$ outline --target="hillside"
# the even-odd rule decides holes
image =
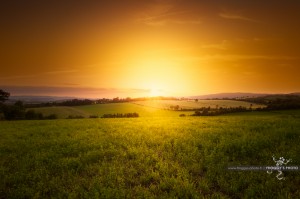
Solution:
[[[79,116],[87,118],[92,115],[101,117],[103,114],[128,113],[136,112],[142,117],[155,117],[160,116],[173,117],[173,116],[177,117],[181,113],[174,111],[170,110],[170,106],[179,106],[179,111],[181,108],[186,109],[195,109],[203,107],[209,107],[213,108],[217,107],[221,107],[225,108],[230,107],[238,107],[240,106],[248,108],[250,107],[251,103],[242,101],[228,100],[200,100],[196,103],[194,100],[190,101],[170,100],[148,100],[144,101],[138,101],[129,103],[113,103],[90,105],[69,107],[65,106],[44,107],[38,108],[30,108],[44,115],[56,114],[60,118],[66,118],[69,116]],[[252,108],[264,107],[262,106],[264,105],[252,104]],[[193,110],[189,112],[185,112],[185,114],[192,114]]]
[[[231,100],[197,100],[199,101],[191,100],[150,100],[146,101],[138,101],[133,103],[138,105],[156,108],[166,109],[170,109],[171,106],[179,106],[179,111],[182,107],[182,109],[195,109],[205,107],[209,107],[214,108],[219,107],[217,108],[224,107],[222,108],[234,107],[238,107],[240,106],[248,108],[252,105],[252,108],[259,108],[264,107],[264,105],[260,105],[258,104],[241,101]]]
[[[174,116],[178,117],[179,113],[174,111],[166,110],[145,106],[141,106],[136,104],[130,103],[110,103],[106,104],[99,104],[95,105],[77,106],[73,107],[59,106],[51,107],[33,108],[30,109],[45,115],[55,114],[61,119],[66,118],[70,116],[79,116],[87,118],[92,115],[100,117],[105,114],[126,113],[131,113],[135,112],[139,114],[140,117],[155,117],[159,116],[170,117],[174,117]]]
[[[235,98],[242,98],[257,97],[266,96],[270,94],[260,93],[246,93],[238,92],[236,93],[220,93],[204,95],[194,96],[188,97],[191,99],[222,99],[226,98],[230,99]]]

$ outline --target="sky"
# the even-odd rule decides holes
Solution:
[[[91,1],[87,0],[35,1],[30,0],[24,1],[9,0],[0,2],[0,89],[5,89],[13,95],[37,95],[72,96],[92,98],[113,97],[134,97],[162,95],[167,96],[192,96],[206,94],[230,92],[277,93],[300,92],[300,76],[300,2],[293,0],[268,0],[264,1],[254,0],[249,1],[231,0],[223,1],[219,0],[115,0]]]

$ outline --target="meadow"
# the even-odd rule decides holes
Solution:
[[[187,109],[195,109],[205,107],[209,107],[214,108],[219,107],[217,108],[223,107],[221,108],[238,107],[240,106],[248,108],[251,106],[253,109],[265,107],[266,106],[258,104],[252,103],[254,104],[247,102],[243,101],[231,100],[197,100],[199,101],[191,100],[147,100],[145,101],[138,101],[133,103],[136,104],[149,107],[165,109],[169,109],[171,107],[169,106],[174,106],[178,105],[180,108]]]
[[[178,117],[178,113],[172,117],[160,116],[133,118],[101,118],[93,119],[17,121],[0,121],[0,198],[300,198],[300,171],[284,172],[285,180],[277,180],[276,173],[268,174],[264,171],[228,171],[227,166],[248,165],[275,165],[272,159],[272,155],[292,159],[291,165],[300,165],[300,110],[290,111],[256,112],[239,113],[209,117]],[[90,109],[86,105],[85,110]]]
[[[250,107],[251,103],[247,102],[230,100],[200,100],[197,102],[193,101],[179,100],[147,100],[145,101],[141,101],[122,103],[116,103],[100,104],[70,107],[64,106],[45,107],[39,108],[31,108],[31,109],[44,115],[48,115],[53,114],[57,115],[61,119],[66,118],[69,116],[79,116],[87,118],[91,115],[99,116],[100,117],[104,114],[125,113],[136,112],[142,117],[171,117],[178,116],[182,113],[173,111],[169,111],[170,106],[174,106],[178,105],[180,108],[189,109],[193,109],[205,107],[212,107],[210,108],[223,107],[225,108],[230,107],[238,107],[240,106],[248,108]],[[251,107],[255,109],[255,108],[264,107],[264,105],[255,104],[253,103]],[[184,114],[189,115],[193,114],[195,111],[185,111]]]
[[[72,116],[81,116],[87,118],[91,115],[94,115],[100,117],[105,114],[123,113],[129,113],[136,112],[142,117],[177,117],[181,114],[179,112],[171,111],[153,107],[147,106],[142,106],[137,104],[131,103],[110,103],[106,104],[98,104],[94,105],[76,106],[72,107],[62,106],[47,107],[37,108],[30,108],[33,110],[44,115],[57,114],[58,118],[62,119],[66,118],[71,115]],[[187,112],[187,114],[191,114],[194,112],[192,111]]]

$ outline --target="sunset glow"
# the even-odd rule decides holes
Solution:
[[[12,94],[18,95],[25,94],[17,91],[21,87],[26,90],[28,95],[66,95],[90,97],[166,96],[187,96],[223,92],[287,93],[299,91],[300,85],[299,77],[300,51],[299,26],[297,22],[300,17],[299,4],[295,1],[273,1],[271,6],[269,2],[211,1],[151,0],[147,1],[133,0],[123,1],[115,0],[111,1],[97,1],[45,2],[37,4],[33,1],[17,4],[7,1],[1,3],[0,11],[3,15],[0,20],[3,27],[1,33],[0,86],[7,90],[13,90]]]

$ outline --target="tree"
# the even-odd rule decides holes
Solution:
[[[21,120],[25,118],[25,110],[24,106],[20,103],[16,103],[15,105],[5,106],[4,107],[3,112],[5,119],[10,120]]]
[[[18,120],[25,119],[25,108],[22,102],[21,101],[17,101],[14,105],[10,105],[4,106],[3,111],[5,118],[5,119],[10,120]]]
[[[177,106],[174,106],[174,110],[179,110],[179,105],[175,105]]]
[[[0,89],[0,102],[5,102],[7,99],[8,101],[8,99],[10,95],[11,94]]]

